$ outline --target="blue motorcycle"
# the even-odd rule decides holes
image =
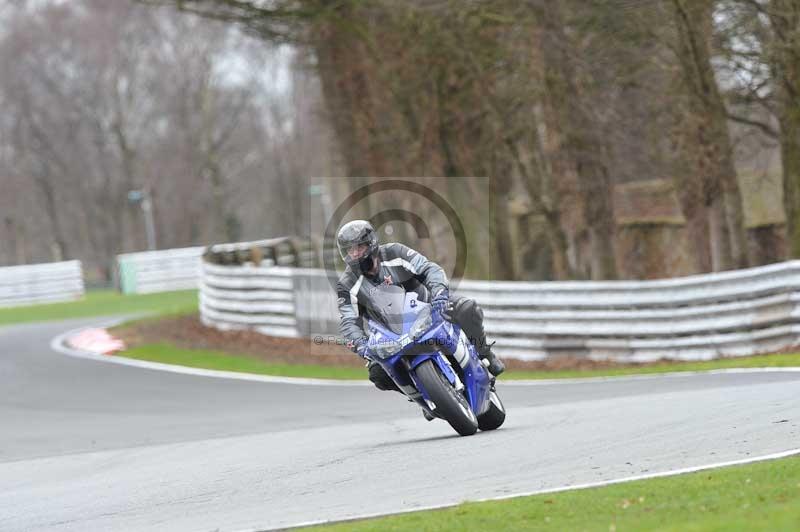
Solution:
[[[505,409],[495,389],[495,379],[486,369],[477,355],[476,350],[459,326],[446,320],[427,303],[418,300],[416,292],[407,292],[397,285],[379,285],[371,295],[372,303],[371,314],[380,320],[367,319],[369,334],[368,346],[370,358],[380,364],[405,395],[419,404],[429,417],[437,417],[445,420],[462,436],[472,435],[478,430],[495,430],[505,421]]]

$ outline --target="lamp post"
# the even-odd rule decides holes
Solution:
[[[132,204],[140,204],[145,220],[147,246],[148,250],[156,250],[156,239],[155,224],[152,205],[151,195],[147,189],[133,190],[128,192],[128,201]]]
[[[326,244],[330,244],[330,242],[326,242],[326,229],[330,221],[332,214],[332,209],[331,200],[326,188],[319,184],[308,185],[307,192],[310,198],[319,197],[322,218],[322,222],[320,228],[320,244],[323,248],[320,250],[319,261],[321,265],[325,263],[324,258],[328,252],[325,248]],[[309,227],[309,233],[313,233],[313,227]],[[329,252],[335,254],[334,249]],[[309,211],[309,219],[311,219],[311,214]],[[311,209],[315,206],[309,205]]]
[[[318,196],[322,210],[323,224],[323,233],[324,231],[324,227],[329,223],[331,214],[331,201],[326,189],[322,185],[316,184],[308,185],[308,193],[310,197]]]

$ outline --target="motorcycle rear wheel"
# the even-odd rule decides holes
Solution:
[[[435,413],[445,419],[457,433],[464,437],[474,434],[478,428],[478,421],[465,396],[456,390],[446,379],[432,360],[426,360],[416,368],[415,372],[436,408]]]

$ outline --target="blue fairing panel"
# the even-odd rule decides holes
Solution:
[[[404,302],[402,316],[404,329],[400,335],[381,324],[372,320],[367,321],[370,328],[370,345],[375,346],[377,342],[398,342],[397,351],[385,359],[375,359],[400,386],[412,386],[418,390],[422,397],[414,398],[425,408],[424,399],[431,400],[416,377],[415,369],[426,360],[433,360],[440,372],[454,386],[457,374],[465,387],[464,392],[473,411],[478,415],[486,410],[491,382],[490,376],[481,364],[474,347],[466,338],[456,324],[435,319],[430,328],[418,338],[410,338],[409,333],[421,309],[430,306],[426,303],[417,301],[414,293],[408,293]],[[445,356],[452,356],[452,367]],[[425,353],[419,353],[419,349],[425,349]]]

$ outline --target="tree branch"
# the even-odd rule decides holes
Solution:
[[[779,139],[779,132],[775,130],[772,126],[767,123],[757,120],[734,114],[735,113],[727,112],[727,118],[735,122],[755,127],[771,138],[775,139]]]

